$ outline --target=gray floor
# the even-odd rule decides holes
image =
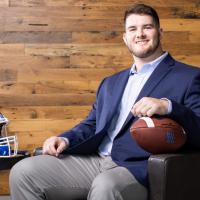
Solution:
[[[10,196],[0,196],[0,200],[11,200]]]

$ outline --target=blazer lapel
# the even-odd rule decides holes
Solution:
[[[105,92],[109,92],[107,96],[108,99],[106,100],[107,104],[107,105],[103,111],[104,112],[103,114],[105,117],[101,119],[101,124],[97,132],[99,132],[107,126],[117,111],[119,105],[126,85],[128,80],[129,76],[130,69],[127,69],[116,77],[117,78],[113,78],[113,80],[109,81],[108,89],[109,90]]]
[[[152,74],[147,81],[139,94],[137,99],[136,102],[142,98],[142,97],[146,97],[150,96],[151,93],[165,76],[169,73],[172,68],[171,67],[173,64],[174,66],[174,59],[169,55],[160,63]],[[134,118],[134,117],[131,112],[130,112],[121,130],[122,130],[131,119]]]

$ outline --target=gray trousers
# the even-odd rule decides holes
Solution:
[[[147,200],[147,189],[139,183],[135,178],[126,168],[118,166],[111,160],[111,157],[101,157],[97,155],[89,156],[76,156],[66,155],[61,158],[57,158],[53,156],[46,155],[42,155],[24,159],[16,164],[11,170],[9,179],[11,196],[12,200],[42,200],[46,199],[51,200],[71,200],[75,199],[102,200]]]

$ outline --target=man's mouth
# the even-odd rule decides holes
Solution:
[[[139,44],[143,45],[147,43],[149,41],[147,40],[140,40],[135,42],[137,43],[135,44]]]

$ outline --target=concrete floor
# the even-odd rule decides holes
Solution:
[[[0,200],[11,200],[10,196],[0,196]]]

